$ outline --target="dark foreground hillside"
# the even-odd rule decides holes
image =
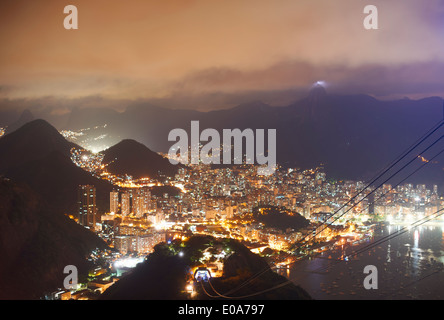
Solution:
[[[51,211],[40,197],[25,186],[16,184],[8,179],[0,178],[0,250],[1,254],[0,273],[0,299],[40,299],[45,292],[52,291],[63,287],[63,281],[66,276],[63,272],[65,266],[74,265],[78,268],[79,276],[87,272],[90,266],[87,259],[91,251],[97,248],[103,249],[107,248],[106,244],[94,234],[58,212]]]
[[[229,239],[218,239],[208,236],[194,236],[183,242],[179,240],[170,244],[163,243],[156,246],[154,252],[148,256],[146,260],[138,265],[133,272],[124,277],[102,294],[101,300],[157,300],[194,299],[202,300],[213,299],[216,295],[210,285],[219,293],[225,293],[231,291],[233,297],[239,297],[263,291],[267,292],[245,298],[250,299],[293,299],[298,300],[311,298],[303,289],[291,283],[285,284],[287,279],[271,271],[265,259],[253,253],[238,241]],[[207,282],[202,288],[202,283],[194,283],[196,295],[191,298],[185,291],[185,286],[193,280],[193,271],[197,267],[210,264],[223,261],[223,271],[222,276],[211,280],[211,284]],[[259,272],[261,272],[261,276],[255,278],[246,285],[241,287],[237,290],[233,291]],[[274,290],[267,291],[267,289],[283,284],[282,286]],[[222,252],[224,257],[220,258]]]

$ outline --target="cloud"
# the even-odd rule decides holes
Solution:
[[[231,98],[235,97],[245,102],[245,97],[258,100],[265,99],[272,104],[280,104],[276,102],[296,98],[307,92],[313,83],[319,80],[325,81],[329,92],[340,94],[368,94],[383,98],[402,96],[409,96],[414,97],[436,95],[444,95],[444,62],[438,61],[421,62],[408,64],[395,64],[391,65],[377,64],[370,64],[357,66],[341,65],[326,65],[322,66],[300,61],[282,61],[270,67],[258,70],[244,71],[227,68],[215,68],[199,71],[188,75],[181,80],[171,84],[172,91],[170,99],[174,96],[180,97],[202,95],[208,97],[215,95],[220,98],[224,93]]]
[[[43,6],[29,0],[19,0],[0,3],[0,39],[2,46],[0,53],[0,82],[6,89],[0,91],[0,97],[14,99],[51,97],[68,100],[94,96],[110,101],[135,100],[139,99],[189,108],[222,107],[256,98],[275,104],[280,104],[300,96],[318,79],[329,82],[328,92],[349,93],[367,93],[379,96],[441,94],[442,76],[436,71],[442,68],[444,45],[442,40],[444,8],[442,1],[431,0],[426,3],[415,0],[394,1],[376,0],[371,4],[378,6],[380,29],[375,31],[365,30],[362,25],[365,1],[347,0],[340,1],[322,0],[228,0],[224,1],[184,0],[161,1],[137,0],[120,1],[116,0],[76,1],[79,11],[79,30],[70,32],[62,28],[63,6],[59,1],[47,0]]]
[[[179,80],[164,84],[161,89],[165,94],[159,97],[145,96],[146,97],[119,98],[102,95],[87,95],[75,98],[69,97],[51,96],[23,99],[3,99],[0,103],[0,109],[21,109],[30,108],[46,114],[62,114],[74,108],[110,108],[121,111],[132,105],[139,104],[153,105],[175,109],[196,109],[204,111],[234,107],[240,104],[258,100],[274,106],[287,105],[306,96],[314,83],[319,80],[325,81],[327,92],[334,94],[370,94],[379,99],[393,99],[402,97],[419,98],[431,96],[444,96],[444,62],[436,61],[392,65],[374,64],[351,66],[342,64],[321,66],[300,61],[282,61],[269,67],[247,71],[230,68],[212,68],[191,73]],[[142,88],[145,83],[119,81],[114,83],[121,92]]]

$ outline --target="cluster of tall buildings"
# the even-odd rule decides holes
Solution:
[[[120,214],[123,218],[131,215],[137,218],[143,217],[143,215],[156,208],[155,202],[151,200],[151,194],[148,188],[140,187],[142,188],[137,188],[126,190],[122,192],[114,191],[110,193],[110,214]]]
[[[151,229],[146,229],[143,233],[139,234],[119,234],[114,237],[114,246],[120,253],[125,254],[132,252],[136,252],[140,254],[146,254],[153,251],[154,246],[159,243],[165,241],[165,233],[161,232]]]
[[[110,192],[110,214],[115,215],[119,214],[122,218],[130,217],[140,218],[152,210],[157,210],[156,202],[151,200],[151,194],[149,188],[136,188],[123,191],[124,192],[114,191]],[[98,214],[98,209],[96,203],[96,188],[92,185],[79,185],[78,190],[78,208],[77,215],[78,223],[89,228],[95,228],[96,223],[100,223],[101,218]]]
[[[147,188],[143,187],[110,192],[110,210],[109,214],[99,216],[96,201],[96,188],[92,185],[80,185],[78,189],[78,213],[77,218],[79,224],[96,232],[123,254],[130,252],[147,253],[152,251],[154,246],[165,239],[165,232],[157,230],[153,225],[161,223],[164,219],[164,215],[162,210],[157,210],[157,202],[151,198],[151,191]]]
[[[165,194],[161,196],[151,195],[149,187],[125,188],[110,193],[110,212],[107,216],[110,226],[117,216],[121,219],[117,228],[113,226],[112,237],[115,247],[124,252],[132,251],[145,252],[151,250],[156,243],[164,240],[160,229],[169,230],[187,225],[190,231],[215,234],[225,228],[229,228],[229,234],[240,239],[268,240],[272,247],[281,248],[298,236],[294,231],[278,232],[274,230],[265,230],[259,225],[245,225],[245,218],[255,207],[266,206],[284,207],[293,213],[297,212],[315,224],[324,222],[333,212],[342,217],[336,223],[346,226],[349,221],[365,221],[375,214],[384,217],[390,215],[403,216],[413,213],[431,214],[444,205],[444,200],[438,193],[438,187],[434,184],[430,190],[427,186],[406,184],[395,188],[387,184],[374,192],[372,186],[354,200],[359,204],[353,207],[346,205],[350,199],[366,186],[363,181],[329,181],[321,168],[306,170],[295,169],[277,170],[273,175],[266,177],[257,175],[256,169],[252,166],[213,169],[208,166],[198,165],[187,169],[181,168],[173,182],[183,186],[183,191],[176,196]],[[95,200],[95,190],[93,186],[79,186],[79,224],[92,228],[98,221]]]
[[[401,218],[407,215],[430,215],[435,213],[442,208],[444,203],[438,193],[438,186],[434,185],[430,188],[423,184],[419,184],[415,186],[411,184],[400,185],[395,188],[389,184],[385,184],[381,189],[376,191],[375,194],[374,209],[372,213]]]

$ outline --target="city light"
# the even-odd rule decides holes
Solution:
[[[406,225],[411,228],[413,222],[428,215],[436,209],[438,201],[437,193],[419,185],[415,188],[409,184],[393,189],[389,184],[374,193],[377,200],[370,211],[370,204],[365,193],[359,198],[362,202],[346,211],[340,209],[356,191],[364,187],[362,181],[349,181],[331,184],[322,168],[303,170],[297,168],[278,170],[270,177],[259,176],[254,165],[235,168],[214,169],[207,165],[199,164],[180,169],[174,178],[162,181],[146,177],[137,180],[128,175],[118,176],[109,173],[102,161],[103,155],[83,150],[72,150],[72,161],[82,168],[112,183],[117,188],[109,196],[111,212],[102,216],[102,222],[96,232],[105,240],[110,241],[122,256],[131,253],[137,256],[113,259],[113,266],[118,269],[131,269],[144,260],[157,244],[164,242],[169,245],[176,241],[185,241],[192,235],[208,235],[218,239],[230,238],[240,241],[255,254],[263,254],[264,250],[292,254],[291,261],[286,255],[272,257],[272,263],[277,269],[289,272],[288,265],[301,259],[333,250],[345,250],[350,246],[358,245],[373,238],[378,223],[375,218],[386,221],[391,225]],[[287,225],[279,229],[258,221],[258,217],[265,218],[276,210],[281,216],[306,219],[308,226],[294,230]],[[210,261],[219,265],[230,253],[225,249],[216,251],[204,250],[199,261],[203,266],[211,265]],[[179,190],[177,195],[163,194],[154,196],[149,190],[162,186],[174,186]],[[110,235],[99,232],[104,224],[111,224],[119,218],[118,231]],[[293,256],[292,244],[302,242],[305,249]],[[208,267],[197,272],[201,279],[208,279],[211,271]],[[223,264],[211,272],[212,277],[220,277]],[[192,295],[197,292],[188,284],[184,290]],[[335,220],[331,215],[338,210],[342,217]],[[184,251],[175,251],[179,258],[185,258]],[[254,209],[257,213],[257,218],[252,214]],[[323,223],[330,224],[323,228]]]
[[[138,257],[136,258],[125,258],[117,260],[113,264],[115,268],[135,268],[138,263],[142,263],[144,260],[144,258],[142,257]]]

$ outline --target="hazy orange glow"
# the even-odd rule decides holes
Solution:
[[[181,93],[198,94],[203,91],[228,92],[247,90],[270,90],[304,86],[324,76],[331,81],[342,81],[350,70],[344,69],[373,64],[390,65],[441,59],[443,49],[442,34],[435,31],[433,21],[426,20],[426,13],[434,6],[411,1],[377,4],[381,14],[381,31],[369,32],[362,28],[364,3],[356,1],[298,1],[290,0],[268,1],[237,0],[217,1],[189,0],[154,1],[136,0],[127,1],[107,0],[63,2],[52,0],[42,2],[18,0],[0,3],[0,36],[2,47],[0,54],[0,95],[10,98],[51,96],[74,97],[97,95],[113,98],[159,98]],[[79,30],[67,30],[63,29],[64,5],[75,4],[79,11]]]

